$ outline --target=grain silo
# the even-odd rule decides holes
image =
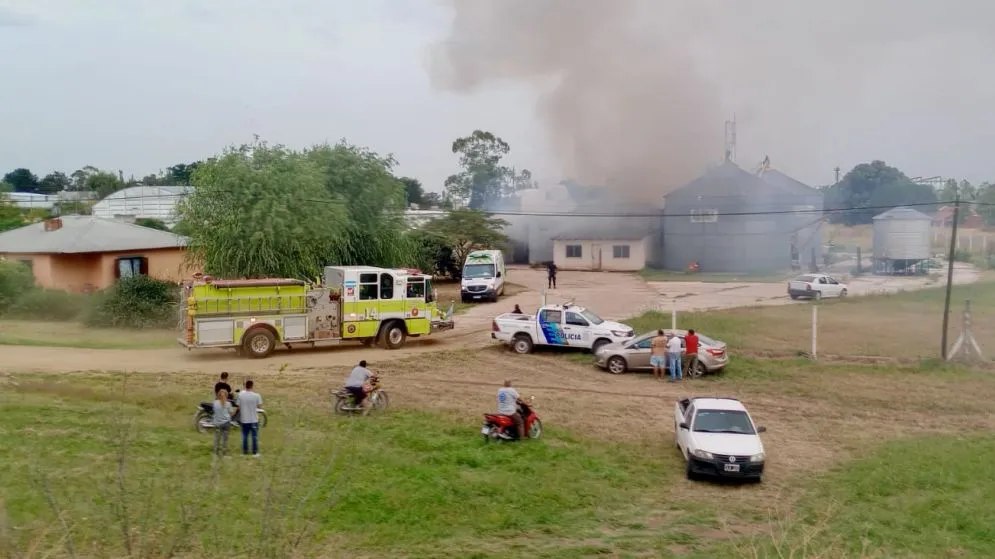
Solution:
[[[873,269],[875,274],[898,275],[924,274],[928,272],[927,262],[930,257],[930,248],[931,218],[917,210],[907,207],[897,207],[873,217]]]

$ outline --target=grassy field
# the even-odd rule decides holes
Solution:
[[[271,420],[261,435],[262,457],[213,460],[209,437],[193,431],[192,414],[213,380],[208,374],[0,375],[0,461],[0,556],[156,556],[391,557],[787,557],[904,557],[993,556],[995,539],[990,537],[995,479],[984,474],[995,443],[978,435],[995,427],[990,411],[995,381],[989,374],[948,368],[813,365],[803,361],[738,360],[727,374],[681,386],[655,382],[646,375],[612,376],[555,355],[514,356],[498,348],[468,354],[454,351],[376,365],[387,380],[393,407],[383,416],[338,419],[316,395],[335,385],[348,373],[344,368],[265,373],[257,377]],[[676,397],[703,393],[735,395],[747,402],[759,422],[767,425],[768,474],[763,485],[734,486],[686,481],[668,424]],[[490,447],[479,439],[479,413],[490,409],[496,387],[506,375],[516,376],[521,392],[535,395],[547,431],[540,442]]]
[[[821,354],[849,356],[877,356],[903,358],[934,358],[939,357],[944,299],[943,287],[888,295],[853,297],[842,300],[825,300],[819,303],[818,320],[818,349]],[[683,314],[678,314],[678,327],[694,328],[707,335],[727,342],[732,350],[761,355],[765,352],[785,353],[810,351],[812,311],[810,304],[791,304]],[[971,299],[974,334],[989,358],[995,354],[995,346],[987,341],[995,339],[995,281],[954,287],[951,298],[950,345],[955,341],[961,329],[961,316],[966,300]],[[666,313],[650,312],[627,322],[641,332],[671,325],[671,316]]]
[[[52,322],[13,320],[0,320],[0,345],[13,345],[105,349],[154,349],[175,347],[177,335],[176,331],[155,329],[143,330],[133,330],[90,328],[76,322]]]
[[[714,283],[737,282],[772,283],[779,283],[787,280],[798,273],[787,271],[780,273],[757,274],[707,273],[691,273],[645,268],[639,273],[646,281],[657,282],[673,281],[678,282],[697,282]]]

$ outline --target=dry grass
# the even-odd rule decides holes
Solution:
[[[153,329],[143,330],[108,329],[87,327],[77,322],[56,322],[9,320],[0,320],[0,345],[17,345],[101,349],[150,349],[167,348],[176,346],[176,331]]]

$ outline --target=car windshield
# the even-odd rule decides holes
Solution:
[[[815,276],[808,275],[804,275],[796,278],[795,281],[804,282],[813,282],[817,281],[818,278]]]
[[[584,310],[579,313],[584,317],[591,323],[595,325],[599,325],[605,321],[592,312],[588,310]]]
[[[490,278],[494,277],[494,264],[467,264],[463,270],[463,278],[469,279]]]
[[[750,435],[756,434],[749,418],[745,412],[736,410],[699,410],[695,417],[693,429],[694,432],[745,434]]]

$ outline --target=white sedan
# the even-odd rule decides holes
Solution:
[[[797,277],[789,282],[787,291],[791,299],[806,298],[819,300],[824,297],[846,297],[848,293],[847,285],[826,274],[805,274]]]

